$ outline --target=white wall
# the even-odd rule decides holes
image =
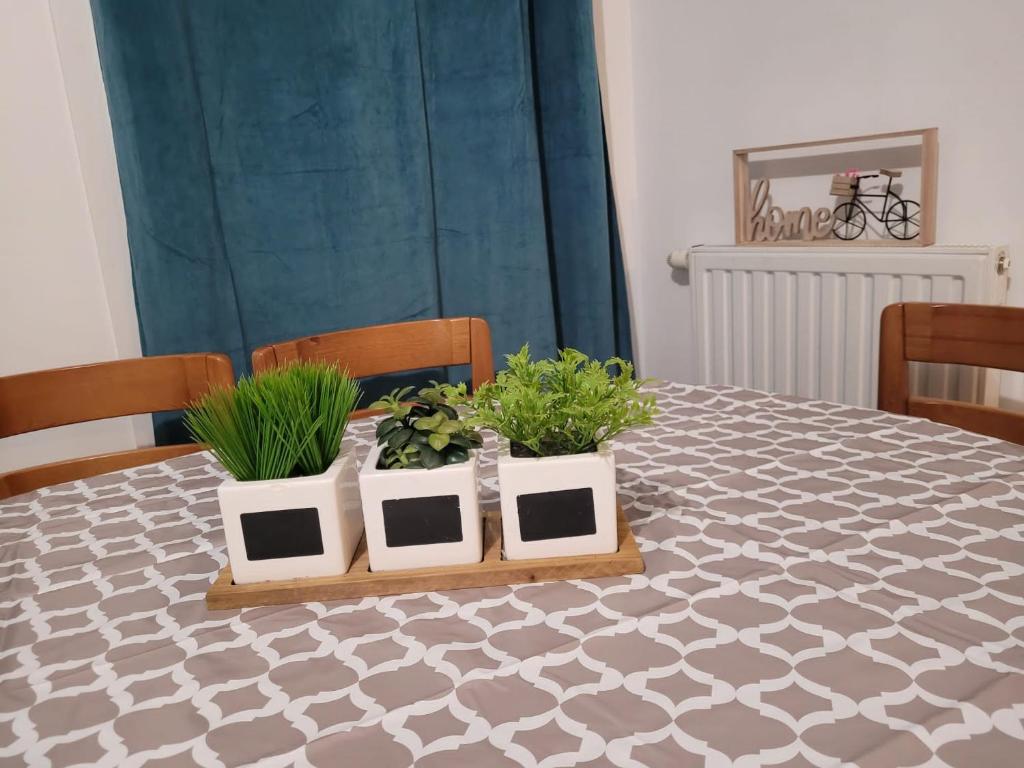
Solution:
[[[132,298],[124,219],[106,105],[87,0],[38,0],[1,0],[0,5],[0,307],[0,375],[139,355],[139,339]],[[0,471],[80,455],[130,448],[151,441],[152,429],[144,419],[119,419],[62,428],[0,440]]]
[[[1024,25],[1024,3],[1013,0],[866,0],[845,4],[806,0],[779,0],[770,3],[739,0],[645,0],[633,3],[599,0],[604,9],[603,41],[609,62],[630,55],[632,81],[611,80],[609,130],[617,176],[635,177],[635,190],[618,201],[635,225],[634,252],[629,254],[639,358],[644,374],[691,382],[696,375],[691,336],[690,289],[665,266],[668,252],[700,243],[720,244],[733,242],[731,152],[732,148],[935,126],[941,129],[937,243],[1009,244],[1016,266],[1011,272],[1010,303],[1024,306],[1024,151],[1020,148],[1024,121],[1024,49],[1019,38]],[[1024,406],[1024,387],[1016,377],[1003,392]]]

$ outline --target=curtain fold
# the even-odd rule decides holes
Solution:
[[[141,337],[145,355],[217,350],[230,354],[238,372],[248,371],[251,350],[269,342],[336,329],[441,316],[478,315],[490,322],[497,359],[527,342],[543,356],[566,344],[600,357],[629,354],[629,320],[607,173],[590,0],[539,2],[496,0],[248,0],[91,0],[124,198]]]

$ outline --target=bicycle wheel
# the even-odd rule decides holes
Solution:
[[[858,237],[864,230],[866,223],[866,218],[862,209],[857,205],[851,202],[845,202],[836,207],[833,212],[833,232],[837,238],[844,240],[852,240]]]
[[[887,230],[894,238],[901,240],[910,240],[918,235],[920,228],[920,207],[917,202],[910,200],[900,200],[892,205],[885,214],[884,222]]]

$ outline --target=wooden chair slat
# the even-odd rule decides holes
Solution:
[[[337,363],[356,378],[428,368],[467,364],[472,366],[472,384],[474,388],[494,377],[493,360],[490,333],[486,321],[479,318],[460,317],[415,321],[339,331],[290,340],[258,348],[252,355],[253,371],[257,374],[278,366],[298,361],[324,360]],[[353,418],[359,418],[376,413],[364,408],[353,413]]]
[[[212,386],[233,387],[234,380],[230,360],[224,355],[195,354],[141,358],[54,369],[0,377],[0,438],[70,424],[101,419],[180,409],[203,395]]]
[[[1024,308],[962,304],[901,303],[888,306],[882,311],[878,390],[878,408],[893,413],[918,416],[1024,445],[1024,415],[979,405],[938,399],[911,397],[909,391],[908,361],[967,365],[1024,372]]]
[[[163,461],[203,450],[204,445],[188,444],[151,447],[63,461],[16,470],[0,475],[0,499],[29,492],[36,489],[139,466]]]
[[[469,318],[461,318],[450,320],[428,320],[422,324],[393,324],[310,337],[296,341],[296,350],[300,360],[325,360],[343,362],[352,376],[359,378],[410,370],[467,363],[470,359]]]
[[[919,417],[1024,445],[1024,413],[1012,413],[1004,410],[976,404],[951,401],[939,399],[911,397],[908,404],[908,415]]]
[[[904,304],[905,359],[915,361],[970,365],[1019,371],[1024,368],[1024,309],[1003,306]]]
[[[182,409],[216,387],[229,388],[235,386],[231,360],[223,354],[186,354],[104,362],[0,377],[0,438],[66,425],[102,419]],[[200,450],[195,444],[143,449],[76,459],[12,471],[0,476],[0,499],[48,485],[151,462]]]

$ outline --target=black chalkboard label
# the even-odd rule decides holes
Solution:
[[[245,513],[241,514],[240,519],[247,558],[251,561],[319,555],[324,554],[323,544],[317,508],[298,508]]]
[[[520,536],[523,541],[533,541],[591,535],[597,532],[592,488],[582,488],[518,495],[517,502],[520,531]]]
[[[388,547],[399,547],[459,542],[463,540],[459,495],[436,496],[385,500],[382,504],[386,543]]]

